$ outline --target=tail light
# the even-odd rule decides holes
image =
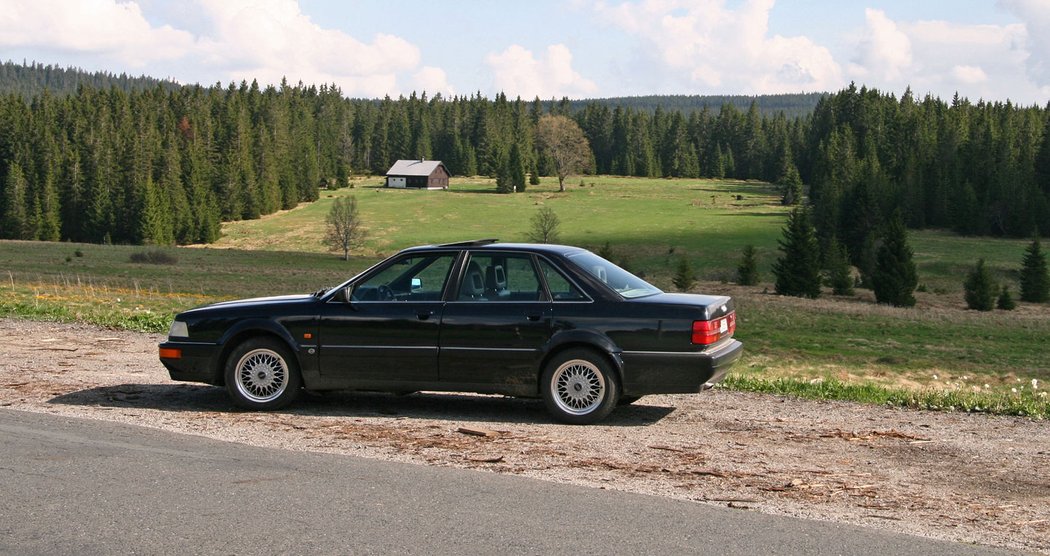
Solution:
[[[694,321],[692,327],[692,343],[699,345],[709,345],[715,343],[723,338],[732,336],[735,331],[736,325],[736,320],[735,311],[717,319],[709,320]]]

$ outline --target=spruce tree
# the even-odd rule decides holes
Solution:
[[[525,166],[518,143],[514,143],[511,148],[508,161],[508,166],[507,170],[512,192],[522,192],[526,189]]]
[[[0,199],[0,205],[3,209],[0,215],[0,237],[7,239],[28,239],[28,217],[26,213],[26,195],[27,183],[20,165],[13,163],[9,168],[3,193],[3,199]]]
[[[915,305],[914,293],[918,282],[915,264],[912,259],[913,253],[907,241],[907,234],[901,215],[898,210],[891,219],[887,227],[882,243],[876,254],[876,267],[872,275],[872,285],[877,302],[900,307],[910,307]]]
[[[687,257],[680,257],[676,273],[672,281],[677,289],[684,292],[690,289],[696,281],[696,277]]]
[[[808,211],[800,206],[790,213],[787,224],[783,231],[783,238],[779,241],[780,249],[784,254],[774,263],[772,270],[776,278],[775,289],[778,294],[812,298],[819,297],[821,284],[819,258],[819,250],[814,229],[811,223]]]
[[[1044,303],[1050,301],[1050,276],[1045,255],[1041,251],[1039,238],[1037,236],[1025,251],[1020,272],[1020,299],[1027,302]]]
[[[1016,304],[1012,296],[1009,291],[1009,287],[1004,284],[996,303],[996,307],[1001,310],[1012,310],[1016,308]]]
[[[741,260],[737,268],[737,282],[739,285],[750,286],[757,285],[759,280],[756,257],[757,251],[753,245],[745,245]]]
[[[829,250],[825,262],[825,268],[827,272],[827,285],[832,287],[834,295],[849,296],[854,294],[853,286],[854,282],[846,248],[833,236],[829,245]]]
[[[990,275],[985,266],[985,262],[982,257],[968,274],[964,284],[964,295],[968,308],[981,311],[991,311],[994,307],[996,295],[996,288]]]

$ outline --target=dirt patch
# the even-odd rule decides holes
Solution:
[[[480,395],[419,393],[406,396],[348,393],[308,395],[289,410],[267,414],[233,410],[221,388],[172,382],[156,358],[157,335],[113,331],[94,327],[0,319],[0,407],[116,421],[267,447],[348,454],[380,459],[486,470],[567,483],[672,497],[771,513],[858,524],[950,540],[1050,552],[1050,426],[1044,421],[954,413],[925,412],[846,403],[809,401],[718,390],[699,395],[651,396],[617,410],[600,426],[576,427],[551,423],[541,402]]]

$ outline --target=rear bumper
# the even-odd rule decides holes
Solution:
[[[620,353],[623,364],[623,389],[625,395],[633,396],[654,394],[695,393],[709,388],[723,379],[730,369],[743,354],[743,344],[736,340],[730,340],[709,351],[695,352],[637,352],[627,351]]]
[[[219,350],[219,346],[212,344],[168,341],[159,345],[160,361],[168,371],[171,379],[177,381],[199,382],[217,385],[222,385],[222,374],[215,364]]]

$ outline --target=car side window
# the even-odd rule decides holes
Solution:
[[[460,286],[457,300],[462,301],[496,301],[513,302],[542,301],[546,297],[532,261],[531,256],[500,253],[478,253],[472,255],[466,266]]]
[[[551,264],[544,260],[540,260],[540,267],[554,301],[585,301],[589,299],[557,270]]]
[[[352,301],[440,301],[454,261],[454,253],[419,256],[407,256],[398,260],[371,277],[355,286],[351,297]]]

